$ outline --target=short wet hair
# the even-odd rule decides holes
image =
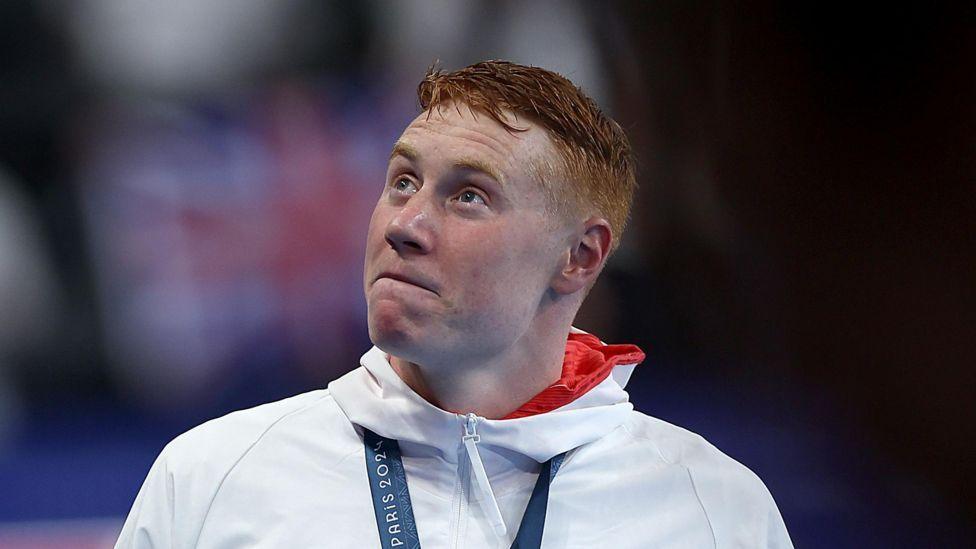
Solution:
[[[577,86],[560,74],[541,68],[494,60],[477,63],[455,71],[443,71],[435,65],[429,68],[417,91],[421,109],[428,112],[452,102],[461,102],[474,110],[484,112],[512,133],[526,130],[512,125],[506,111],[523,116],[545,129],[553,141],[561,157],[561,166],[543,166],[541,177],[545,179],[560,177],[567,179],[571,196],[568,204],[556,204],[584,215],[595,213],[607,218],[613,233],[612,249],[617,247],[629,216],[636,187],[636,164],[629,140],[620,125],[604,113],[598,105]]]

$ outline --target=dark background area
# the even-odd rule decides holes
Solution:
[[[502,57],[559,70],[591,92],[628,131],[638,153],[640,189],[625,241],[581,312],[577,325],[611,342],[635,342],[649,353],[628,387],[638,409],[698,432],[761,476],[777,501],[797,547],[962,547],[973,534],[976,437],[973,404],[976,327],[976,181],[975,96],[976,36],[972,9],[915,3],[869,7],[713,2],[470,2],[360,3],[289,1],[249,19],[244,8],[214,0],[167,9],[112,9],[99,2],[5,2],[0,11],[0,416],[0,546],[100,546],[112,539],[155,455],[170,438],[205,419],[326,384],[352,367],[367,347],[359,293],[362,236],[392,141],[417,110],[412,89],[434,57],[451,69],[485,58]]]
[[[660,159],[654,152],[662,147],[711,166],[714,187],[735,229],[735,242],[689,256],[688,233],[675,230],[662,263],[669,263],[675,291],[698,303],[691,333],[706,329],[692,346],[707,349],[722,341],[759,363],[768,380],[793,379],[804,392],[829,394],[832,418],[842,418],[858,446],[890,459],[892,492],[916,505],[930,496],[915,483],[930,484],[963,517],[974,516],[973,404],[976,322],[973,297],[976,263],[973,136],[974,42],[972,11],[914,3],[856,10],[828,6],[746,10],[724,3],[693,7],[680,3],[634,4],[628,8],[628,19],[648,21],[637,48],[651,60],[642,86],[652,103],[647,161],[662,179],[678,183],[660,191],[667,196],[682,192],[681,160]],[[703,279],[687,285],[688,275],[705,264]],[[707,324],[717,305],[722,312],[718,326]],[[642,194],[643,201],[655,201],[654,192]]]

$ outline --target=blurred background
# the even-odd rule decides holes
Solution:
[[[390,145],[418,111],[414,88],[435,58],[450,70],[490,57],[556,69],[584,88],[627,128],[638,153],[641,185],[628,234],[576,323],[610,342],[635,342],[649,353],[628,386],[638,409],[698,432],[761,476],[777,501],[797,547],[962,547],[972,538],[976,506],[976,375],[976,133],[973,10],[908,2],[861,10],[816,3],[803,7],[726,1],[470,1],[172,0],[168,2],[89,0],[6,0],[0,11],[0,547],[110,547],[154,457],[171,437],[225,412],[317,388],[356,366],[368,346],[361,289],[362,250],[370,211],[380,191]]]

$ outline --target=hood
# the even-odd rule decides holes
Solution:
[[[539,393],[503,419],[513,419],[548,412],[570,403],[583,395],[612,374],[620,386],[625,386],[635,366],[644,360],[645,354],[636,345],[607,345],[592,335],[575,329],[568,336],[560,379]]]
[[[387,438],[433,447],[448,461],[456,461],[458,448],[464,429],[465,416],[437,408],[422,398],[403,382],[390,365],[386,353],[374,346],[361,359],[362,366],[329,384],[329,391],[351,422]],[[590,389],[567,404],[547,412],[510,419],[478,419],[478,431],[482,444],[519,453],[542,463],[556,455],[601,438],[625,422],[633,407],[624,386],[639,359],[629,364],[618,363],[611,366],[612,372]]]

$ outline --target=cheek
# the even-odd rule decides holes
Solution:
[[[380,204],[377,204],[371,216],[367,232],[366,253],[367,258],[371,257],[371,252],[375,249],[378,244],[385,243],[385,228],[387,224],[386,216]]]
[[[379,203],[374,210],[367,230],[365,246],[363,276],[363,286],[364,292],[368,287],[369,281],[374,273],[374,264],[377,256],[385,244],[385,224]]]
[[[497,315],[522,314],[528,309],[534,309],[548,285],[547,260],[550,250],[544,250],[536,235],[527,235],[522,232],[490,241],[496,244],[473,257],[465,264],[470,266],[464,278],[468,282],[465,297],[469,305]]]

